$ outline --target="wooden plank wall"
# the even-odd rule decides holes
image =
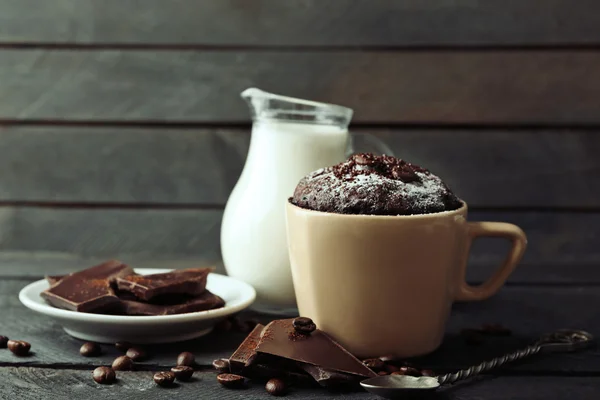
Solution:
[[[532,278],[587,280],[592,266],[600,261],[600,160],[600,3],[594,0],[547,0],[542,7],[531,1],[503,0],[443,2],[432,0],[304,0],[300,1],[250,0],[104,0],[0,1],[0,260],[26,260],[21,273],[40,260],[48,260],[49,268],[71,268],[90,259],[117,257],[153,265],[220,261],[219,226],[224,204],[243,166],[249,142],[249,114],[238,93],[251,86],[296,96],[344,104],[356,109],[353,130],[384,138],[397,155],[430,168],[470,203],[473,219],[506,220],[521,225],[530,236],[530,248],[523,262],[527,267],[512,278],[517,283]],[[472,278],[481,279],[505,249],[487,241],[477,245],[472,261],[482,267]]]

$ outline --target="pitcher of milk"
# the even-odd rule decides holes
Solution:
[[[342,162],[351,151],[348,127],[354,110],[341,106],[310,101],[277,95],[251,87],[240,94],[248,102],[253,120],[253,125],[249,151],[243,171],[228,200],[224,213],[221,229],[221,247],[224,265],[229,275],[249,283],[257,290],[257,300],[253,308],[259,311],[278,314],[296,314],[295,297],[289,261],[285,225],[285,202],[292,194],[299,180],[310,172]],[[374,151],[391,155],[391,151],[374,137],[368,137]]]

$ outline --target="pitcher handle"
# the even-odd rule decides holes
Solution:
[[[351,132],[346,151],[346,155],[347,157],[353,154],[367,152],[382,155],[394,156],[394,153],[390,147],[382,140],[372,134]]]

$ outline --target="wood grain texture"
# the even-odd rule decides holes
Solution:
[[[456,304],[448,323],[444,343],[435,353],[413,360],[419,367],[443,371],[466,367],[475,363],[524,347],[543,333],[562,328],[586,329],[593,333],[600,331],[600,310],[592,305],[600,301],[598,286],[588,287],[511,287],[506,287],[496,296],[485,302]],[[25,340],[31,343],[33,353],[30,357],[20,358],[7,351],[0,351],[0,365],[48,366],[58,368],[73,366],[90,367],[109,364],[119,353],[111,345],[103,345],[103,354],[93,358],[82,357],[78,350],[83,342],[75,339],[63,332],[60,326],[47,317],[32,312],[18,302],[17,293],[29,280],[12,279],[0,282],[0,303],[2,311],[2,334],[12,338]],[[213,359],[230,356],[246,335],[237,333],[213,333],[205,337],[180,343],[146,347],[151,358],[138,364],[140,369],[159,370],[173,365],[178,354],[183,351],[193,352],[199,366],[210,366]],[[502,374],[556,374],[560,372],[576,374],[599,372],[600,350],[595,348],[578,353],[554,355],[550,357],[538,357],[503,370]],[[461,329],[478,327],[485,323],[500,323],[513,330],[513,336],[489,338],[480,346],[468,346],[458,334]],[[269,321],[268,317],[262,317],[263,321]]]
[[[344,104],[356,110],[355,123],[476,123],[533,124],[597,124],[600,120],[600,75],[596,73],[600,65],[600,51],[456,51],[354,52],[190,51],[126,51],[24,50],[2,50],[0,61],[0,100],[0,119],[39,119],[143,121],[236,122],[249,120],[248,110],[239,97],[241,91],[252,86],[297,97]]]
[[[384,0],[359,1],[345,0],[305,0],[299,1],[255,0],[251,2],[236,0],[180,0],[174,1],[146,0],[142,11],[137,0],[56,0],[51,3],[32,0],[8,0],[0,3],[0,41],[12,43],[70,43],[83,44],[106,43],[133,44],[247,45],[272,46],[347,46],[522,45],[598,44],[600,37],[597,27],[600,23],[598,3],[592,0],[580,0],[575,8],[568,0],[547,0],[542,8],[531,2],[494,0],[483,2],[463,0],[442,4],[433,0],[407,0],[392,2]]]
[[[56,201],[67,202],[224,205],[243,168],[250,139],[250,128],[204,128],[190,129],[24,126],[8,126],[0,130],[0,201],[13,202],[25,201],[38,202]],[[473,207],[598,207],[600,203],[600,185],[595,184],[600,178],[600,135],[597,131],[577,130],[525,130],[397,129],[357,129],[356,150],[373,150],[364,135],[370,132],[385,141],[396,155],[427,168],[442,177],[455,192]]]
[[[99,385],[92,381],[90,371],[60,370],[10,367],[0,369],[0,391],[8,396],[25,400],[44,398],[63,399],[95,398],[90,396],[100,396],[104,398],[149,399],[167,399],[171,400],[196,398],[207,399],[273,399],[266,393],[262,383],[251,383],[246,390],[229,390],[222,387],[217,383],[212,372],[196,373],[195,379],[191,382],[178,384],[172,389],[159,388],[152,382],[152,374],[148,372],[118,372],[118,382],[109,386]],[[596,400],[600,392],[600,381],[595,377],[572,377],[556,379],[555,377],[503,377],[497,378],[483,377],[442,391],[438,396],[445,399],[478,400],[483,398],[491,400],[548,400],[575,397],[579,400]],[[373,395],[363,392],[336,394],[317,388],[293,388],[285,398],[310,400],[335,398],[340,400],[375,399]]]
[[[0,251],[49,252],[69,253],[86,258],[120,258],[124,260],[152,260],[156,262],[192,259],[200,259],[208,263],[218,262],[220,258],[219,236],[222,210],[144,210],[92,209],[62,209],[27,207],[7,207],[0,210]],[[600,250],[597,245],[600,234],[600,213],[494,212],[480,212],[474,211],[470,213],[470,220],[506,221],[519,225],[528,235],[529,245],[522,264],[534,266],[552,265],[572,267],[578,265],[594,265],[600,263]],[[471,260],[474,266],[490,267],[498,264],[506,251],[506,243],[501,240],[480,239],[472,251]]]

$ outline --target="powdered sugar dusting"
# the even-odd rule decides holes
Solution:
[[[315,210],[348,214],[404,215],[429,213],[455,209],[460,207],[460,202],[439,177],[420,167],[391,157],[360,154],[351,157],[348,161],[333,167],[318,170],[303,178],[296,188],[292,202],[298,206]]]

